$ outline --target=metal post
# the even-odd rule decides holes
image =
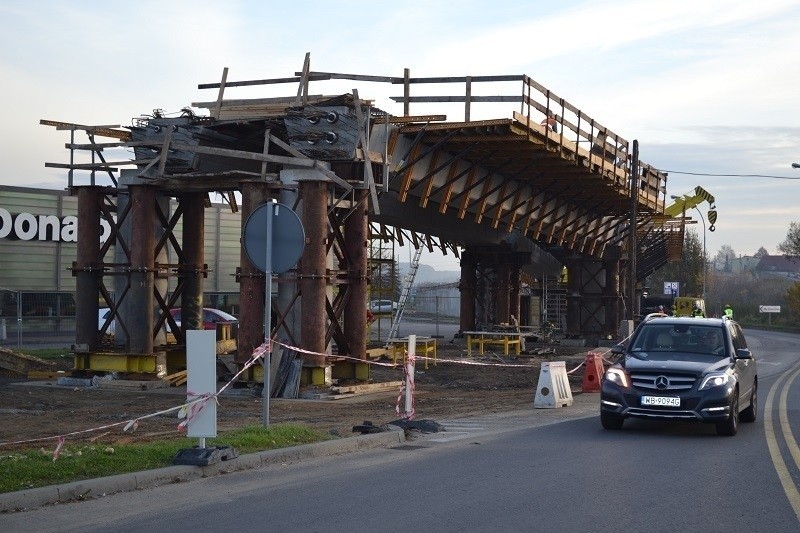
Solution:
[[[272,246],[273,216],[275,216],[277,208],[275,199],[266,202],[267,209],[266,224],[265,281],[265,292],[264,335],[267,348],[262,362],[264,375],[262,411],[262,419],[264,427],[269,427],[270,378],[271,358],[272,347],[271,346],[271,313],[272,265]]]
[[[638,140],[633,140],[631,179],[631,200],[629,230],[630,230],[629,241],[628,261],[629,273],[629,309],[628,318],[635,321],[636,313],[636,255],[637,247],[636,230],[638,194],[639,147]]]
[[[435,295],[435,326],[436,328],[434,337],[439,338],[443,337],[440,335],[439,326],[439,295]]]

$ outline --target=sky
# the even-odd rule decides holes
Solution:
[[[45,168],[45,162],[68,163],[68,133],[38,124],[40,119],[95,125],[126,125],[158,108],[173,114],[194,102],[216,100],[216,90],[198,90],[197,84],[219,82],[224,67],[229,67],[228,81],[288,77],[301,69],[306,51],[311,53],[311,70],[399,77],[407,67],[413,76],[464,76],[526,74],[630,141],[639,140],[640,160],[668,173],[667,196],[688,194],[698,185],[715,195],[718,218],[714,232],[693,225],[711,257],[725,244],[741,255],[753,255],[761,246],[774,255],[793,221],[800,222],[800,170],[790,166],[800,160],[800,30],[800,3],[796,0],[672,0],[458,1],[396,1],[281,2],[268,0],[103,2],[97,1],[0,1],[0,95],[5,103],[0,140],[0,184],[63,190],[67,183],[66,170]],[[398,86],[347,81],[324,86],[324,94],[348,93],[354,88],[384,110],[402,115],[402,108],[387,98],[403,92]],[[296,86],[261,86],[226,92],[226,99],[293,95]],[[519,104],[497,104],[473,111],[473,119],[510,118]],[[458,269],[456,259],[425,254],[421,261],[438,269]],[[439,113],[420,104],[411,114]],[[699,206],[705,218],[708,203]]]

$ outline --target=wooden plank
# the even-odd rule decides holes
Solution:
[[[366,349],[366,359],[370,360],[371,359],[379,359],[384,357],[388,358],[391,354],[389,350],[383,347],[380,348]]]
[[[214,109],[211,115],[215,119],[219,119],[223,98],[225,88],[229,69],[228,67],[224,67],[220,84],[218,95]]]
[[[426,174],[428,177],[427,184],[420,196],[419,207],[425,208],[428,202],[430,193],[433,187],[435,172],[434,172],[438,165],[439,160],[441,156],[441,150],[436,150],[431,156]]]
[[[32,370],[27,372],[27,378],[31,380],[52,380],[57,378],[62,377],[68,376],[68,373],[64,371],[50,371]]]
[[[352,393],[373,391],[385,389],[395,389],[403,385],[404,381],[392,381],[390,382],[374,383],[344,386],[331,387],[331,391],[338,393]]]
[[[417,97],[408,97],[408,103],[467,103],[467,96],[419,96]],[[473,96],[470,97],[470,102],[482,102],[507,103],[522,102],[522,96]],[[391,96],[390,99],[396,102],[406,101],[405,97],[399,97]]]
[[[117,130],[113,128],[119,128],[119,125],[107,125],[91,126],[41,119],[39,123],[41,125],[53,126],[60,130],[82,130],[100,136],[116,138],[123,140],[130,140],[132,134],[128,131]]]
[[[170,386],[169,382],[162,380],[110,380],[102,379],[97,381],[98,387],[102,389],[131,390],[147,390],[159,388],[166,388]]]

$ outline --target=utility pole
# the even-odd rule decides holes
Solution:
[[[638,189],[639,175],[639,153],[638,140],[633,141],[630,193],[631,195],[630,220],[629,251],[628,265],[629,267],[629,320],[635,320],[637,307],[636,302],[636,264],[637,242],[636,236],[637,220]]]

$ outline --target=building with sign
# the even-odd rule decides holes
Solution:
[[[0,319],[5,319],[5,334],[12,340],[18,322],[23,330],[34,328],[44,334],[55,334],[74,331],[76,281],[71,269],[77,257],[77,243],[80,238],[77,226],[77,196],[71,196],[65,191],[6,186],[0,186]],[[240,263],[240,250],[241,218],[239,213],[232,213],[227,204],[213,204],[205,212],[205,257],[210,271],[204,282],[204,306],[222,309],[236,315],[238,311],[239,289],[236,279],[236,270]],[[111,229],[107,221],[101,220],[101,242],[111,238]],[[175,230],[180,239],[183,225],[179,222]],[[167,257],[167,262],[174,262],[172,258]],[[4,334],[0,325],[0,338]]]

